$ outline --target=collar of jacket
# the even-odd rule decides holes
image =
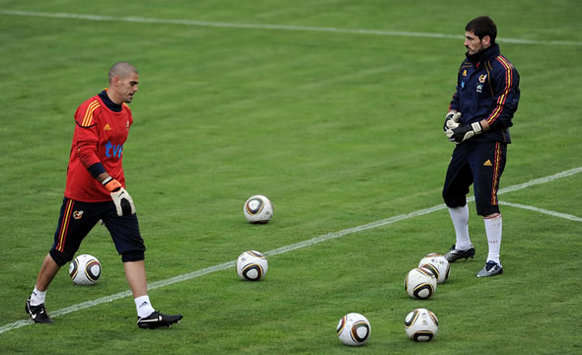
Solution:
[[[500,51],[499,47],[496,43],[484,50],[470,56],[467,52],[466,54],[467,60],[472,63],[475,64],[482,62],[484,62],[499,55],[500,55]]]
[[[98,94],[98,95],[109,109],[115,112],[121,112],[122,110],[122,106],[123,105],[114,103],[108,96],[107,94],[107,90],[106,89],[102,91]]]

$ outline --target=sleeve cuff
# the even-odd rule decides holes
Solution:
[[[91,175],[95,178],[99,177],[98,176],[106,171],[102,163],[99,162],[92,165],[87,168]]]

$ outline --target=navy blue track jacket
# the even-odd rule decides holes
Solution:
[[[448,108],[462,113],[460,121],[463,126],[486,119],[490,128],[479,135],[475,135],[470,141],[497,141],[505,143],[510,143],[509,127],[513,126],[512,119],[514,114],[517,109],[520,96],[518,71],[508,59],[501,55],[497,43],[485,50],[474,55],[468,55],[461,65],[459,70],[456,91]]]

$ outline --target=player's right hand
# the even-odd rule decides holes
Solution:
[[[459,120],[462,114],[461,112],[454,111],[450,111],[446,114],[443,129],[445,132],[449,129],[454,129],[458,127],[460,125]]]
[[[116,208],[117,216],[127,216],[132,215],[136,213],[135,205],[130,195],[115,178],[109,177],[102,182],[105,188],[109,191],[114,204]]]

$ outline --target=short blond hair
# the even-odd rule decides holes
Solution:
[[[126,77],[131,74],[134,73],[138,74],[138,72],[136,68],[132,65],[127,62],[116,62],[110,69],[108,75],[109,82],[111,83],[112,80],[114,76],[118,76],[123,78]]]

